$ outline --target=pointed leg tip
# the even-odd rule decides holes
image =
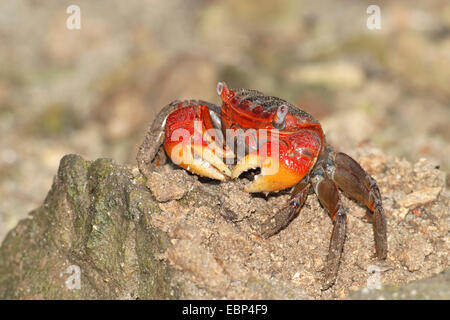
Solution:
[[[261,228],[260,237],[264,239],[267,239],[271,237],[277,233],[277,231],[275,231],[273,226],[269,225],[266,225],[265,222]]]
[[[380,260],[385,260],[387,257],[387,248],[383,248],[383,249],[376,250],[376,257]]]
[[[328,290],[330,288],[336,283],[338,273],[339,263],[340,262],[336,261],[333,263],[327,262],[329,263],[325,269],[324,276],[322,284],[322,291]]]

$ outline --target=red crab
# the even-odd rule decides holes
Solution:
[[[376,254],[381,260],[387,257],[386,223],[379,189],[374,179],[368,175],[356,161],[344,153],[336,152],[327,144],[320,123],[309,114],[281,99],[265,95],[259,91],[244,89],[230,89],[224,82],[218,82],[217,91],[222,100],[222,106],[199,100],[174,101],[160,111],[149,130],[137,156],[138,166],[143,175],[148,177],[152,167],[152,163],[162,143],[167,154],[173,162],[193,173],[218,180],[233,179],[249,169],[260,168],[261,173],[244,189],[249,192],[268,192],[281,190],[293,187],[290,199],[280,211],[262,224],[262,237],[267,238],[283,229],[297,216],[311,189],[315,192],[321,204],[330,214],[334,224],[325,271],[324,289],[330,288],[335,282],[344,242],[346,230],[346,211],[341,203],[338,188],[367,207],[373,222]],[[229,163],[236,164],[230,171]]]

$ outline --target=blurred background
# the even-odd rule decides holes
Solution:
[[[415,161],[425,156],[446,172],[450,172],[450,1],[345,1],[321,0],[309,1],[287,0],[230,1],[184,0],[71,1],[1,0],[0,8],[0,241],[18,221],[41,204],[50,187],[61,157],[69,153],[77,153],[90,160],[108,156],[119,163],[134,164],[137,148],[154,116],[162,107],[174,99],[195,98],[218,103],[215,91],[217,81],[226,81],[229,86],[250,88],[283,98],[299,106],[320,120],[330,143],[336,148],[352,155],[359,146],[366,144],[382,149],[385,153]],[[381,30],[369,30],[365,24],[369,16],[365,11],[373,3],[381,8]],[[81,30],[68,30],[66,8],[74,4],[81,8]]]

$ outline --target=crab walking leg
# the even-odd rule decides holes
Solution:
[[[291,221],[298,215],[307,198],[310,189],[309,176],[306,176],[301,182],[296,185],[287,204],[279,211],[272,217],[268,219],[262,224],[261,229],[261,236],[264,238],[268,238],[277,233],[288,226]]]
[[[373,227],[376,253],[378,258],[385,259],[387,255],[387,244],[385,212],[382,206],[381,194],[375,180],[367,174],[367,172],[353,159],[349,156],[343,153],[333,153],[330,154],[331,163],[329,163],[327,170],[332,178],[343,192],[366,206],[373,214]]]
[[[334,224],[330,242],[329,250],[326,262],[324,283],[322,289],[325,290],[332,286],[335,283],[345,240],[346,230],[346,213],[341,204],[338,189],[334,182],[329,178],[326,175],[322,168],[318,168],[313,172],[312,183],[314,190],[318,197],[320,202],[323,206],[330,214]]]
[[[151,170],[151,165],[158,151],[164,140],[164,131],[166,120],[168,116],[171,112],[189,102],[187,101],[182,102],[177,100],[172,102],[164,107],[160,111],[156,116],[152,124],[148,130],[144,139],[143,143],[141,145],[137,154],[137,161],[138,167],[141,173],[146,177],[150,176]]]

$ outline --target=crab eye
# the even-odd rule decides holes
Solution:
[[[284,127],[284,125],[285,119],[289,109],[287,105],[283,104],[284,105],[279,106],[277,110],[276,114],[274,118],[273,125],[278,129],[283,129]]]
[[[231,99],[234,95],[235,94],[233,90],[229,89],[226,83],[221,81],[217,83],[217,88],[216,86],[217,93],[222,99],[225,103],[226,102]]]
[[[218,82],[217,84],[216,91],[217,89],[217,93],[220,97],[223,91],[224,86],[224,82]]]

